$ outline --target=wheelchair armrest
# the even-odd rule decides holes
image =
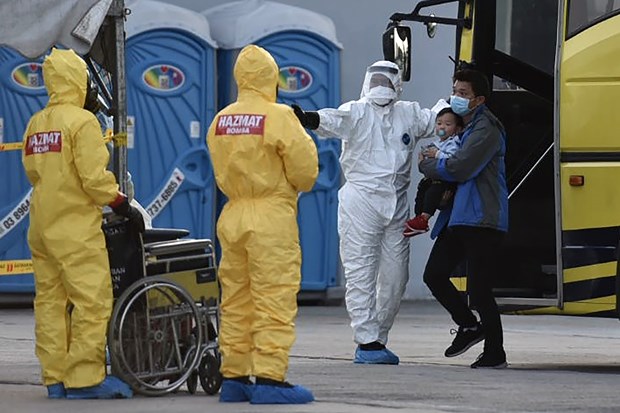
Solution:
[[[150,243],[164,241],[174,240],[180,238],[186,237],[190,232],[184,229],[164,228],[153,228],[151,229],[146,229],[143,235],[143,239],[144,243]]]
[[[196,275],[202,277],[200,282],[215,281],[215,253],[214,246],[211,240],[207,239],[186,239],[180,240],[158,242],[144,245],[146,269],[147,275],[158,275],[188,270],[197,271]],[[206,274],[212,274],[213,276],[206,277]]]
[[[144,244],[144,249],[147,257],[160,256],[168,256],[181,253],[181,254],[193,251],[200,251],[201,254],[209,253],[214,253],[214,247],[212,241],[208,239],[200,239],[196,240],[190,239],[185,240],[179,240],[164,242],[159,242],[147,244]]]

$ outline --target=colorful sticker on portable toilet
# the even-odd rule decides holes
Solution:
[[[312,85],[313,79],[312,74],[308,71],[298,66],[287,66],[280,69],[278,86],[280,91],[290,93],[299,93],[305,91]]]
[[[17,66],[13,69],[11,76],[13,82],[22,87],[28,89],[40,89],[44,87],[42,71],[42,64],[34,62],[30,62],[28,63],[24,63]]]
[[[178,68],[171,65],[163,64],[159,64],[148,67],[143,73],[142,79],[147,86],[158,91],[169,92],[178,89],[184,84],[185,76],[183,72]]]

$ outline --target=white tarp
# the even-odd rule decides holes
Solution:
[[[84,54],[89,51],[105,18],[113,0],[0,0],[0,45],[6,45],[18,51],[26,57],[35,58],[47,52],[52,45],[59,44],[74,50],[79,54]]]

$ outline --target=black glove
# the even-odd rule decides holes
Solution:
[[[303,127],[313,130],[318,129],[320,122],[320,117],[318,113],[314,111],[305,111],[301,109],[301,107],[296,104],[292,104],[291,106],[295,114],[298,118]]]
[[[140,233],[144,233],[145,229],[144,221],[142,215],[138,209],[130,205],[128,198],[124,197],[123,201],[119,204],[111,208],[115,214],[122,216],[128,219],[129,223],[135,231]]]
[[[129,201],[127,196],[121,193],[119,193],[117,197],[112,204],[109,205],[112,209],[115,214],[125,217],[129,217],[129,212],[130,206]]]
[[[141,233],[145,233],[145,225],[143,217],[141,212],[136,208],[130,205],[129,214],[128,219],[130,224],[136,232]]]

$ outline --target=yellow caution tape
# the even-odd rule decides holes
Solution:
[[[116,146],[127,146],[127,134],[126,132],[122,132],[112,136],[112,140],[113,140]]]
[[[104,141],[106,144],[113,141],[116,145],[117,146],[126,146],[127,144],[127,133],[123,132],[116,135],[113,135],[111,131],[109,129],[104,136]]]
[[[13,260],[11,261],[0,261],[0,276],[5,275],[16,275],[32,273],[33,272],[32,261],[30,260]]]
[[[112,141],[114,136],[113,133],[112,129],[106,129],[103,139],[106,144]]]
[[[0,143],[0,152],[9,151],[21,150],[24,143],[20,142],[11,142],[9,143]]]

